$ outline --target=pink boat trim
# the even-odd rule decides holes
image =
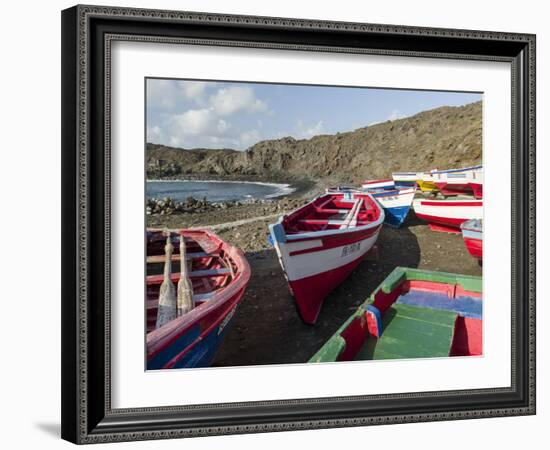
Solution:
[[[483,201],[471,200],[472,201],[465,200],[467,201],[448,201],[432,200],[434,201],[427,200],[423,200],[419,203],[422,205],[429,206],[469,206],[474,207],[479,206],[483,206]]]

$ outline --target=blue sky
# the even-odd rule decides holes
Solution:
[[[249,83],[148,79],[146,92],[147,98],[147,142],[185,148],[229,148],[244,150],[259,141],[291,136],[297,139],[306,139],[315,135],[349,131],[377,123],[407,117],[423,111],[446,105],[457,106],[481,100],[482,95],[478,93],[466,93],[427,91],[292,85]]]

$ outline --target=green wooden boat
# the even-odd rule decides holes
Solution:
[[[461,356],[476,356],[482,354],[482,277],[398,267],[380,284],[371,295],[308,362],[326,362],[360,360],[372,360]]]

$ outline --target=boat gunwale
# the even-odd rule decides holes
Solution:
[[[476,165],[478,166],[473,166],[464,168],[456,169],[436,170],[430,171],[431,174],[445,174],[449,173],[466,172],[470,172],[476,170],[483,170],[483,165]]]
[[[404,188],[398,188],[390,190],[383,191],[377,192],[366,192],[374,196],[375,198],[380,197],[388,197],[393,196],[408,195],[413,194],[413,198],[416,193],[417,189],[416,187],[408,187]],[[403,192],[406,191],[408,192]]]
[[[413,205],[426,206],[432,206],[455,207],[475,207],[479,206],[483,207],[483,199],[455,199],[457,200],[450,199],[432,200],[426,199],[418,198],[413,200]]]
[[[354,232],[365,231],[376,227],[380,225],[384,222],[385,218],[384,210],[370,193],[366,192],[358,192],[359,194],[368,196],[379,210],[379,217],[377,220],[364,225],[341,229],[325,230],[292,234],[288,234],[285,229],[283,222],[289,216],[287,215],[280,216],[275,224],[270,225],[270,227],[278,225],[282,228],[285,234],[286,241],[291,241],[315,239],[322,237],[338,236]],[[339,195],[336,193],[325,193],[325,194],[318,196],[311,201],[305,204],[291,213],[291,214],[312,204],[320,198],[327,196]]]
[[[403,175],[404,176],[411,175],[409,176],[416,175],[423,173],[424,172],[392,172],[392,177],[396,175],[399,176]]]
[[[365,194],[369,194],[375,198],[382,197],[405,195],[415,194],[418,189],[416,186],[409,186],[407,187],[396,187],[392,189],[376,188],[350,188],[343,190],[339,190],[339,187],[331,187],[327,188],[326,193],[329,194],[348,193]],[[376,193],[375,189],[380,189]]]

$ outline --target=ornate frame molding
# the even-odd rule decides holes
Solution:
[[[63,12],[63,189],[63,217],[64,233],[63,268],[63,378],[70,381],[63,389],[62,433],[64,438],[79,443],[89,443],[321,428],[535,414],[535,35],[523,34],[293,19],[90,6],[77,6]],[[110,398],[110,84],[111,43],[117,40],[205,45],[253,47],[257,48],[460,59],[475,59],[510,62],[512,66],[512,111],[513,181],[512,264],[513,334],[517,347],[512,344],[512,384],[510,388],[351,397],[342,397],[228,404],[112,410]],[[224,423],[220,421],[204,426],[184,418],[170,426],[173,415],[184,416],[191,411],[201,414],[201,423],[205,423],[209,411],[224,409],[240,415],[243,408],[277,409],[280,417],[282,409],[307,408],[317,404],[316,414],[320,416],[325,406],[325,418],[302,420],[288,413],[288,420]],[[129,23],[145,29],[148,24],[159,23],[171,28],[192,26],[200,33],[224,32],[236,26],[251,34],[265,31],[271,36],[284,33],[295,37],[301,42],[280,42],[212,37],[179,37],[120,31]],[[506,405],[491,404],[451,410],[414,411],[414,403],[428,397],[433,399],[455,397],[464,401],[480,396],[499,395],[515,395]],[[352,401],[369,402],[397,400],[412,407],[413,412],[385,414],[373,412],[354,415],[351,409],[337,417],[330,411],[331,405]],[[376,39],[376,45],[371,47],[332,45],[327,41],[306,43],[312,30],[329,32],[344,41],[350,35]],[[101,372],[104,376],[101,404],[91,401],[101,383],[90,380],[90,368],[98,365],[97,357],[90,354],[90,347],[103,342],[103,365]],[[101,98],[104,124],[97,131],[96,116],[90,114],[101,83],[103,91]],[[441,38],[457,42],[453,52],[442,52],[437,45]],[[97,164],[91,145],[93,138],[103,146],[103,156]],[[99,222],[103,224],[102,251],[95,255],[92,242],[98,243]],[[398,37],[406,48],[388,48],[384,42]],[[93,282],[99,276],[103,272],[102,289],[99,297]],[[494,53],[483,52],[480,46],[484,41]],[[99,313],[102,318],[101,324],[89,317]],[[105,213],[104,219],[95,217],[100,209]],[[103,305],[92,300],[102,297]],[[104,79],[97,79],[104,69]],[[96,30],[101,20],[103,29]],[[477,53],[467,50],[479,48]]]

